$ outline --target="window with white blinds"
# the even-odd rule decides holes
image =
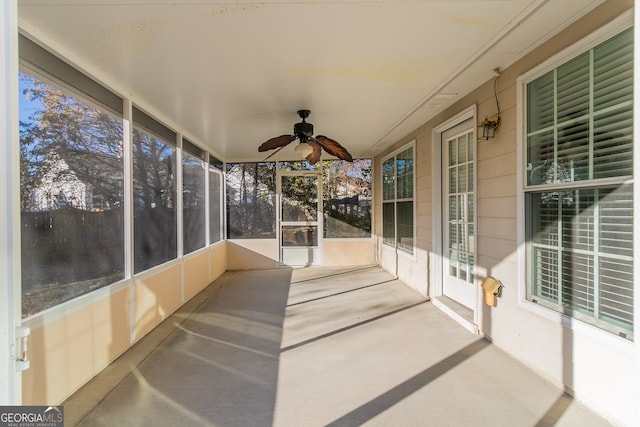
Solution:
[[[413,254],[414,248],[414,153],[413,144],[410,147],[403,149],[396,154],[384,160],[382,165],[383,193],[383,243]]]
[[[527,299],[631,339],[633,335],[633,138],[633,31],[628,29],[526,84],[526,136],[527,140],[525,197],[526,212],[528,276]]]

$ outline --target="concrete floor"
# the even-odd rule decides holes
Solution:
[[[468,332],[392,276],[376,266],[345,268],[317,268],[227,272],[124,354],[64,403],[66,425],[99,426],[361,426],[603,426],[608,424],[491,343]]]

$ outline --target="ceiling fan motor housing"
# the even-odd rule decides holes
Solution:
[[[310,123],[305,122],[303,118],[303,121],[294,125],[294,134],[300,138],[302,140],[313,137],[313,125]]]

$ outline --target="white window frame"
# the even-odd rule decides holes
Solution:
[[[386,161],[392,158],[396,159],[397,155],[411,148],[413,153],[412,159],[413,163],[412,186],[412,198],[397,199],[397,176],[396,163],[394,160],[394,196],[393,200],[394,206],[394,245],[384,242],[384,215],[383,211],[385,202],[389,203],[391,200],[384,200],[384,181],[381,182],[381,207],[382,227],[381,232],[382,236],[381,240],[384,246],[394,249],[398,254],[403,254],[411,257],[415,257],[416,251],[416,186],[416,140],[414,139],[381,159],[380,168],[381,181],[384,179],[383,166]],[[412,241],[413,243],[411,251],[399,247],[398,242],[397,213],[397,202],[412,201],[413,205],[412,213],[413,219]]]
[[[633,10],[623,14],[579,41],[557,53],[540,64],[517,78],[516,91],[518,111],[517,116],[517,229],[518,251],[517,249],[519,294],[518,299],[520,307],[541,317],[576,331],[621,345],[621,349],[633,343],[627,339],[623,339],[604,329],[575,317],[527,300],[528,278],[527,268],[526,215],[525,196],[528,190],[534,190],[528,186],[526,179],[527,143],[526,133],[527,113],[526,95],[527,84],[548,72],[568,62],[574,58],[633,26]],[[638,182],[637,178],[634,182],[634,211],[638,212],[640,205],[638,197]],[[634,312],[638,313],[638,294],[637,289],[634,294]],[[639,215],[634,215],[634,229],[638,230]],[[634,265],[634,277],[637,281],[638,265],[637,261]],[[634,163],[634,173],[639,168],[637,159]],[[634,315],[634,326],[638,326],[638,318]],[[634,245],[638,246],[637,239],[634,233]],[[584,183],[576,183],[575,186],[583,186]],[[639,113],[634,110],[634,118]],[[543,190],[543,185],[535,187]],[[639,80],[636,76],[634,83]],[[637,151],[633,156],[638,157]]]
[[[179,257],[187,257],[205,250],[209,244],[209,228],[208,207],[209,203],[208,192],[208,171],[209,167],[208,158],[208,152],[199,145],[193,142],[182,134],[178,134],[180,143],[178,153],[180,166],[176,168],[179,174],[180,179],[179,183],[179,187],[180,200],[180,211],[178,227],[178,235],[181,240],[178,240],[178,249]],[[204,205],[204,240],[203,245],[186,253],[184,241],[185,236],[184,205],[184,167],[185,153],[198,160],[203,171],[204,189],[203,187],[204,195],[203,201]],[[184,148],[186,142],[200,151],[200,157],[191,151]]]
[[[225,181],[223,172],[212,165],[207,160],[208,170],[207,168],[206,191],[207,198],[206,203],[206,219],[207,217],[206,225],[207,229],[206,240],[206,246],[214,245],[224,241],[226,237],[224,231],[224,216],[225,218],[224,193]],[[211,235],[210,211],[211,207],[210,192],[210,174],[218,175],[220,182],[220,190],[218,195],[219,199],[219,206],[220,224],[219,222],[220,239],[215,242],[211,242]],[[207,155],[211,157],[211,154]]]

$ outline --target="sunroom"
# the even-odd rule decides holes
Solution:
[[[636,9],[632,0],[394,1],[308,2],[272,1],[123,2],[8,0],[3,7],[3,186],[0,197],[7,209],[2,214],[2,333],[11,351],[2,357],[1,404],[58,405],[228,271],[376,267],[397,279],[471,335],[483,337],[616,426],[640,423],[634,397],[640,395],[640,347],[635,336],[638,324],[638,225],[635,172],[640,164],[634,137],[637,78],[634,71]]]

